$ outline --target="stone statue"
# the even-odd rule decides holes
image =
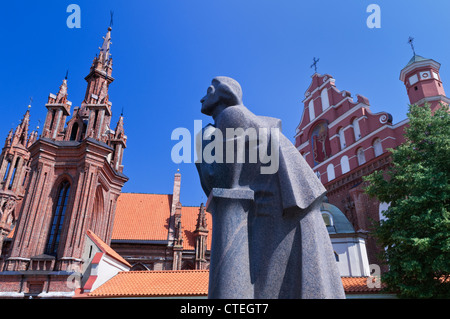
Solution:
[[[215,77],[201,101],[202,105],[201,112],[214,118],[214,125],[209,124],[195,137],[203,142],[197,144],[197,159],[196,164],[202,187],[208,197],[207,210],[212,213],[213,223],[209,287],[208,298],[245,298],[249,299],[288,298],[344,298],[344,292],[328,233],[320,212],[320,206],[326,190],[298,151],[281,132],[281,120],[255,115],[242,104],[242,89],[238,82],[228,77]]]

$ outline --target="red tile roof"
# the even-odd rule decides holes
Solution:
[[[379,293],[382,288],[377,288],[375,284],[376,284],[375,277],[371,277],[369,283],[372,283],[373,288],[370,288],[368,284],[368,277],[341,277],[343,284],[345,292],[348,294],[373,293]],[[380,284],[382,285],[380,286],[384,288],[384,284]]]
[[[207,296],[208,290],[209,270],[182,270],[178,271],[138,271],[120,272],[114,277],[98,288],[83,297],[98,297],[102,298],[111,297],[151,297],[198,296]],[[346,294],[357,294],[380,293],[381,288],[369,288],[367,285],[367,277],[341,277],[344,288]]]
[[[138,271],[120,272],[104,284],[88,294],[89,297],[138,297],[187,296],[206,296],[208,291],[208,282],[209,270],[181,270],[179,271]]]
[[[168,224],[170,215],[172,200],[172,195],[126,193],[122,193],[118,198],[112,236],[112,240],[167,240],[168,234]]]
[[[182,227],[183,241],[183,250],[195,250],[195,241],[194,232],[196,228],[199,210],[199,207],[182,207],[181,223]],[[207,250],[211,249],[212,227],[212,218],[211,213],[205,212],[207,227],[209,231],[207,237]]]
[[[112,235],[112,240],[168,240],[169,221],[172,202],[172,195],[126,193],[122,193],[118,199]],[[196,228],[199,207],[187,207],[182,207],[181,221],[183,238],[183,248],[186,250],[195,250],[195,243],[194,232]],[[212,219],[210,213],[206,213],[207,225],[209,231],[207,239],[207,244],[208,250],[211,246],[212,228]]]
[[[91,239],[103,253],[113,258],[131,268],[132,266],[121,256],[118,253],[105,243],[96,235],[90,230],[89,231],[88,229],[87,234]]]

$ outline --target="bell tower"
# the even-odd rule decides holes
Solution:
[[[410,104],[425,105],[423,104],[428,103],[433,111],[440,107],[441,103],[446,104],[450,104],[450,99],[446,97],[439,71],[441,64],[431,59],[428,59],[414,53],[414,55],[405,67],[401,70],[400,79],[404,84],[409,98]]]

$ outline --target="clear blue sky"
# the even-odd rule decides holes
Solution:
[[[111,52],[114,60],[113,75],[116,79],[109,91],[113,107],[113,128],[123,107],[128,145],[124,155],[124,172],[130,179],[123,192],[172,193],[174,172],[179,168],[182,175],[181,201],[184,206],[196,206],[207,199],[201,190],[194,164],[174,164],[171,159],[171,149],[177,143],[170,138],[174,128],[185,127],[192,131],[195,119],[208,123],[210,119],[200,113],[200,100],[214,75],[232,76],[241,83],[244,93],[244,104],[256,114],[282,118],[284,134],[292,140],[303,110],[302,101],[313,71],[310,67],[313,57],[319,57],[318,72],[331,74],[336,80],[336,88],[369,97],[372,112],[389,111],[394,117],[394,123],[406,118],[408,100],[405,89],[399,78],[399,73],[413,55],[406,39],[413,35],[417,53],[442,63],[441,74],[445,89],[450,90],[450,49],[448,16],[450,7],[449,1],[374,0],[341,1],[215,0],[177,0],[163,1],[131,0],[101,1],[54,1],[9,1],[0,7],[0,109],[1,113],[0,140],[6,137],[9,130],[17,126],[32,96],[31,125],[35,128],[38,120],[45,121],[47,94],[57,92],[65,73],[69,68],[69,99],[75,107],[81,105],[86,87],[85,77],[109,24],[109,11],[114,10]],[[66,8],[73,2],[81,7],[81,29],[69,29],[66,24],[67,16]],[[381,7],[381,29],[368,29],[366,7],[373,2]]]

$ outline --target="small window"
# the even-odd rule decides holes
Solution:
[[[418,87],[416,86],[414,88],[416,92],[418,89]]]
[[[310,121],[311,121],[315,118],[314,101],[311,99],[308,106],[309,111]]]
[[[365,163],[366,161],[365,157],[364,150],[363,148],[359,148],[357,152],[357,154],[358,164],[361,165]]]
[[[347,173],[349,171],[350,171],[349,161],[348,156],[344,155],[341,159],[340,162],[341,166],[341,170],[342,174]]]
[[[381,141],[378,137],[374,142],[373,145],[375,156],[376,157],[382,154],[383,152],[382,143],[381,145]]]
[[[338,132],[340,144],[340,145],[342,151],[346,146],[345,133],[343,128],[340,128]]]
[[[352,123],[354,131],[354,133],[355,141],[359,140],[361,137],[360,127],[359,124],[358,119],[355,119]]]
[[[330,213],[325,211],[322,211],[322,217],[326,226],[328,227],[329,226],[333,226],[333,222],[332,217]]]
[[[6,180],[10,169],[11,163],[9,160],[7,163],[7,165],[3,179],[4,182]]]
[[[328,181],[330,181],[334,179],[335,179],[335,169],[333,164],[329,164],[327,167],[327,173]]]

